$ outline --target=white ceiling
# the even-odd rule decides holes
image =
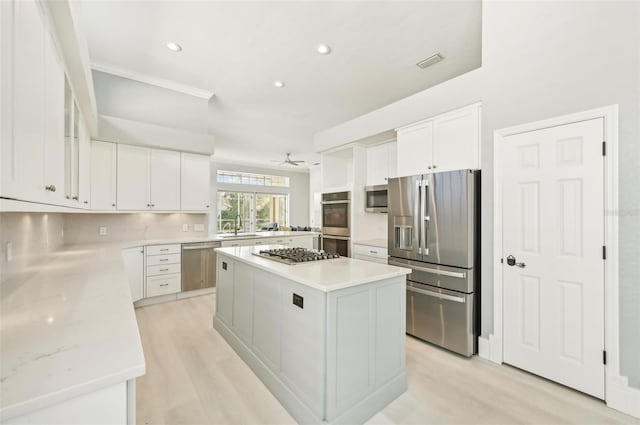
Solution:
[[[481,56],[481,1],[255,1],[91,1],[81,2],[83,22],[92,62],[104,68],[113,68],[134,75],[216,93],[209,105],[211,125],[216,141],[216,157],[256,162],[266,162],[284,157],[284,152],[291,152],[294,159],[314,160],[312,137],[314,133],[378,108],[480,66]],[[446,60],[423,70],[414,64],[438,51]],[[315,51],[318,43],[328,43],[334,51],[325,57]],[[170,52],[165,46],[170,40],[184,47],[181,53]],[[272,85],[275,80],[283,80],[287,87],[279,89]]]

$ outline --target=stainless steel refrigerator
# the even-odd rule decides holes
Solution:
[[[460,170],[454,171],[388,179],[388,240],[389,264],[409,267],[413,272],[407,276],[407,333],[463,355],[470,356],[477,352],[477,340],[479,325],[479,206],[480,172],[476,170]]]

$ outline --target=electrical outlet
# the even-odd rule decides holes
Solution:
[[[182,231],[184,232],[188,232],[189,230],[189,225],[187,224],[183,224],[182,227]]]
[[[13,259],[13,248],[12,241],[7,241],[6,244],[5,254],[6,256],[6,261],[7,263],[12,261]]]
[[[204,230],[204,224],[194,224],[194,231],[199,232],[203,232]]]
[[[107,227],[99,227],[99,235],[102,236],[106,236],[107,234]]]

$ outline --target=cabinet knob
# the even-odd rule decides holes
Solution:
[[[206,208],[209,208],[210,206],[211,205],[206,205]]]
[[[52,184],[53,185],[49,185],[45,187],[46,192],[47,191],[54,192],[56,191],[56,186]]]
[[[117,205],[114,203],[112,203],[111,206],[114,207]]]
[[[155,207],[155,204],[151,204],[151,207]]]
[[[436,167],[435,163],[432,167],[434,170]]]
[[[87,202],[85,199],[84,204],[88,204],[88,200]]]
[[[74,196],[73,198],[72,196],[72,199],[77,201],[78,199],[79,201],[79,197],[78,196]]]
[[[147,204],[147,207],[151,207],[151,204]]]
[[[426,167],[429,169],[430,169],[433,167],[431,166]]]

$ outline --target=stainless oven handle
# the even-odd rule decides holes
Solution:
[[[349,204],[350,202],[350,200],[338,200],[334,201],[322,201],[321,203],[322,205],[333,204]]]
[[[461,303],[465,303],[465,298],[453,296],[436,292],[424,290],[417,288],[413,286],[407,286],[407,291],[414,292],[433,297],[450,301]]]
[[[336,236],[326,235],[328,236],[323,235],[322,238],[325,239],[331,239],[349,241],[350,239],[350,237]]]
[[[416,266],[412,264],[403,263],[391,260],[389,260],[388,264],[412,269],[418,271],[430,273],[445,276],[460,278],[466,278],[466,273],[462,272],[456,272],[425,267]]]

